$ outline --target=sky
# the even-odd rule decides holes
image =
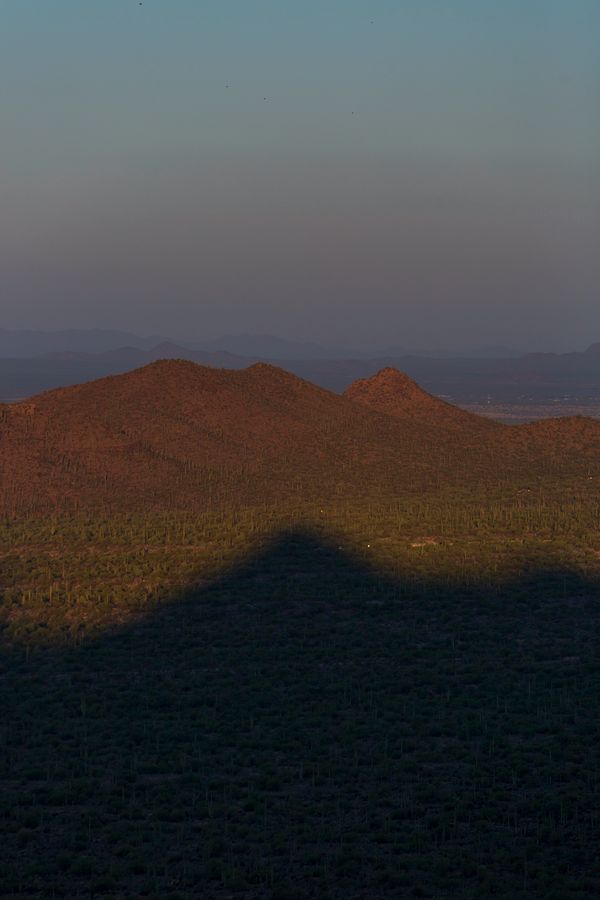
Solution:
[[[600,337],[600,2],[589,0],[303,0],[73,0],[1,0],[0,17],[0,327],[15,328],[110,327],[198,340],[226,333],[269,333],[367,349],[393,345],[458,349],[501,343],[519,349],[581,349]]]

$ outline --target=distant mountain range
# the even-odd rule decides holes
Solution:
[[[464,488],[499,476],[533,479],[540,475],[595,474],[600,460],[600,422],[587,419],[557,419],[531,425],[507,426],[464,412],[429,395],[405,375],[389,368],[349,388],[342,397],[272,365],[259,363],[239,371],[212,368],[181,360],[161,360],[127,373],[45,393],[18,404],[0,406],[0,513],[7,516],[53,511],[125,510],[230,508],[233,503],[259,504],[297,497],[323,505],[330,498],[395,497],[441,483]]]
[[[127,347],[149,351],[160,344],[175,344],[187,350],[210,353],[225,352],[250,358],[297,359],[364,359],[412,355],[445,358],[460,356],[465,354],[443,350],[410,348],[406,346],[395,346],[369,350],[334,346],[325,346],[309,341],[295,341],[271,335],[239,334],[227,334],[217,338],[202,341],[178,340],[158,335],[142,337],[129,331],[101,329],[69,329],[56,331],[12,330],[0,328],[0,358],[28,358],[53,353],[73,352],[78,353],[102,353]],[[466,355],[485,358],[519,356],[518,352],[502,346],[490,346],[472,350]]]
[[[401,369],[432,393],[460,403],[492,401],[506,403],[524,401],[539,402],[565,397],[583,399],[600,399],[600,343],[592,344],[586,351],[561,354],[549,353],[531,353],[517,358],[439,358],[415,355],[378,356],[371,358],[285,358],[234,353],[227,350],[194,349],[187,345],[163,341],[147,348],[128,345],[96,352],[65,350],[55,350],[29,357],[12,356],[0,359],[0,401],[14,400],[57,387],[81,383],[109,375],[120,374],[160,359],[182,359],[217,368],[244,369],[256,362],[269,362],[330,390],[342,393],[354,380],[368,378],[385,367]],[[7,331],[2,337],[7,342]]]
[[[144,338],[127,331],[100,329],[69,329],[53,331],[29,330],[13,330],[0,328],[0,357],[16,358],[25,357],[34,357],[49,353],[75,352],[92,353],[101,353],[123,347],[134,347],[140,349],[149,349],[166,340],[160,336],[152,336]]]

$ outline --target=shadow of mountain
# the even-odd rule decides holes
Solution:
[[[493,591],[428,583],[413,586],[381,577],[350,556],[314,536],[292,532],[206,589],[194,589],[138,624],[70,649],[6,653],[3,657],[2,787],[4,796],[1,895],[20,897],[346,897],[594,897],[600,895],[598,752],[600,712],[600,596],[597,587],[562,571],[538,572]]]

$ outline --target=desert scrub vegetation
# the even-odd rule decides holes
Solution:
[[[17,897],[334,897],[585,898],[600,893],[598,745],[600,713],[599,495],[593,480],[576,478],[501,482],[480,490],[451,487],[369,502],[309,500],[193,513],[176,509],[149,514],[77,515],[4,520],[0,526],[2,645],[0,679],[1,884],[5,895]]]
[[[461,492],[454,488],[406,494],[393,500],[349,501],[322,497],[299,503],[221,508],[200,514],[183,510],[105,515],[63,515],[0,520],[0,622],[5,640],[48,643],[81,638],[143,616],[151,609],[170,602],[191,585],[201,588],[269,545],[273,535],[295,529],[314,534],[362,561],[374,574],[400,579],[404,589],[427,578],[450,590],[466,583],[490,589],[535,570],[563,571],[563,582],[577,575],[593,577],[600,562],[600,481],[574,477],[538,483],[506,482]]]

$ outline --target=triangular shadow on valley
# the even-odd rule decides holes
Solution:
[[[205,587],[193,586],[133,624],[70,648],[5,656],[7,828],[3,874],[16,895],[90,896],[128,895],[243,897],[553,896],[568,896],[584,878],[595,887],[594,861],[600,842],[595,822],[600,624],[599,586],[557,566],[494,586],[404,581],[382,576],[351,553],[313,533],[292,530]]]

